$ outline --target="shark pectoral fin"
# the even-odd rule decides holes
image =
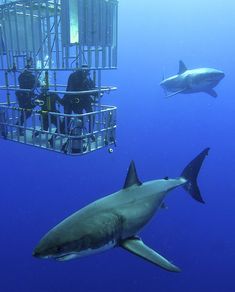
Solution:
[[[167,94],[165,97],[167,98],[172,97],[176,95],[185,91],[187,89],[184,89],[186,88],[182,89],[176,92],[170,93],[172,94]]]
[[[171,263],[166,259],[162,256],[147,246],[145,245],[141,239],[137,237],[133,237],[123,241],[120,246],[128,251],[162,268],[168,271],[173,272],[180,272],[180,269],[176,266]]]
[[[206,93],[215,98],[219,96],[218,95],[217,93],[214,89],[210,89],[210,90],[205,91]]]

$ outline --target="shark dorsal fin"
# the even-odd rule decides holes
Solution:
[[[188,70],[183,61],[181,59],[179,62],[179,70],[178,74],[182,74],[186,71]]]
[[[130,187],[134,185],[140,185],[142,184],[138,177],[136,170],[136,169],[134,161],[131,161],[128,171],[124,186],[123,188],[125,189]]]

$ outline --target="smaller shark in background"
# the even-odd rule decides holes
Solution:
[[[44,236],[36,247],[33,253],[35,257],[47,259],[50,258],[59,261],[64,261],[98,253],[114,247],[120,247],[168,271],[179,273],[180,269],[148,246],[138,237],[140,231],[152,218],[159,209],[164,208],[164,201],[167,194],[174,189],[181,186],[197,201],[204,203],[197,182],[197,177],[203,162],[209,151],[208,147],[194,159],[185,167],[180,177],[148,181],[143,184],[138,178],[134,162],[131,162],[123,188],[117,192],[96,201],[90,204],[68,217],[52,229]]]
[[[217,93],[213,88],[218,85],[218,83],[226,76],[223,72],[216,69],[210,68],[200,68],[188,70],[183,61],[179,61],[179,70],[178,74],[168,78],[163,78],[163,80],[160,84],[163,88],[166,94],[166,97],[171,97],[180,93],[187,94],[195,93],[200,92],[204,92],[208,94],[213,97],[217,97]]]

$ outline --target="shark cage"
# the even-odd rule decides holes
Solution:
[[[103,95],[117,89],[115,86],[102,86],[102,76],[105,70],[112,70],[117,68],[117,42],[118,0],[21,0],[17,1],[0,1],[0,89],[1,93],[0,102],[0,137],[9,140],[57,152],[78,156],[109,146],[116,145],[116,107],[102,104],[101,100]]]

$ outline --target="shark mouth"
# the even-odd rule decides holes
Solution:
[[[220,79],[218,78],[208,78],[206,79],[205,80],[205,81],[210,82],[217,82],[218,81],[219,83]]]
[[[117,244],[115,240],[113,240],[103,246],[99,248],[89,248],[85,250],[80,251],[76,251],[69,253],[66,254],[66,253],[59,255],[52,256],[52,258],[56,260],[57,261],[66,261],[71,260],[77,258],[79,258],[93,254],[99,253],[107,250],[113,247]]]
[[[73,259],[79,256],[75,253],[68,253],[70,254],[66,254],[59,256],[54,257],[55,260],[60,261],[65,261]]]

